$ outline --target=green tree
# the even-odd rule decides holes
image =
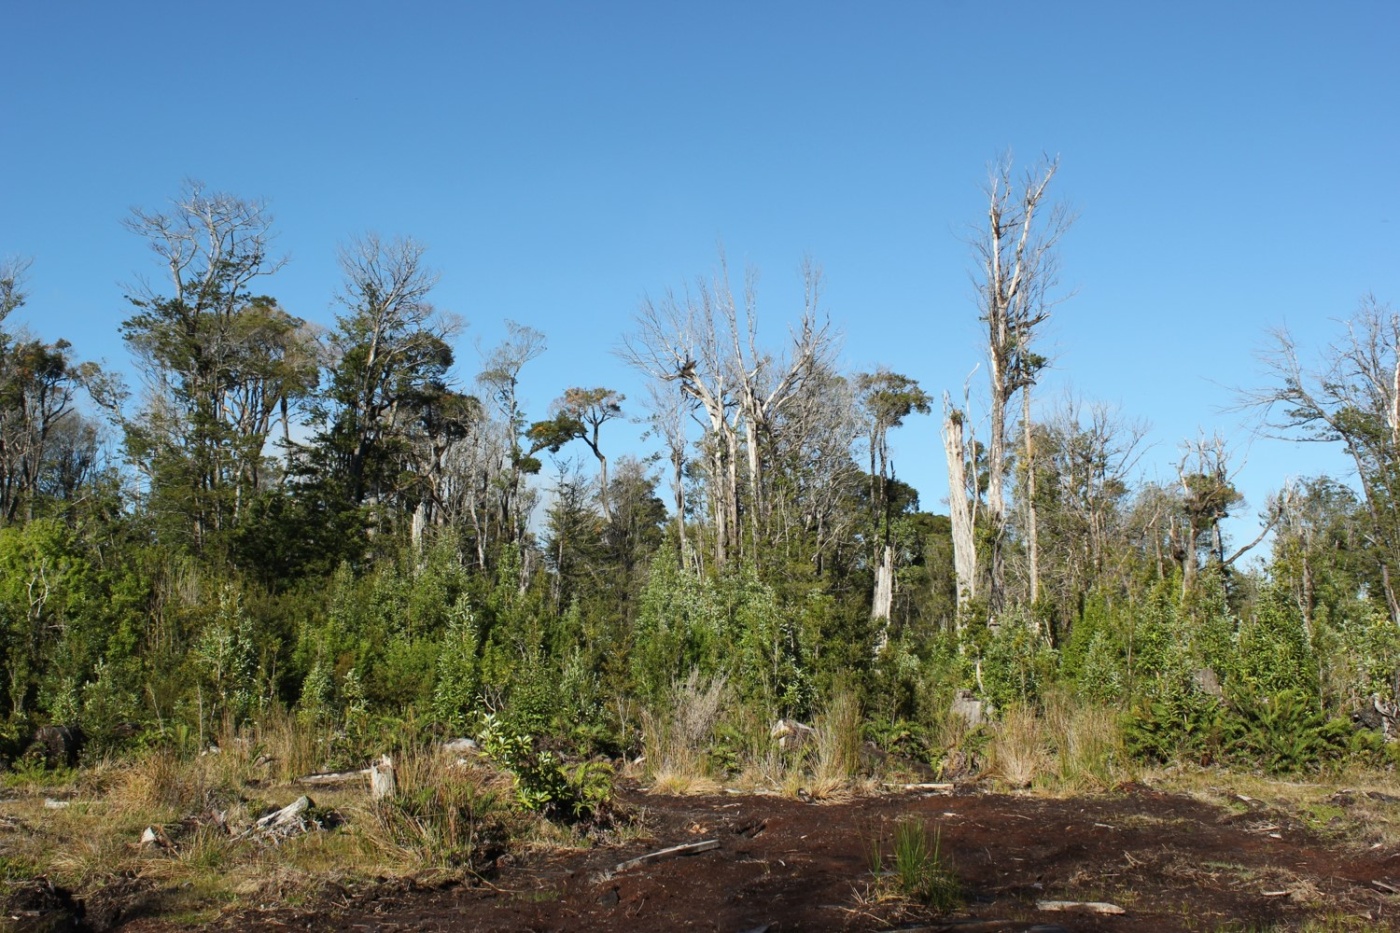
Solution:
[[[600,471],[599,491],[600,501],[604,515],[610,515],[609,494],[608,460],[602,451],[599,437],[601,426],[608,421],[622,417],[622,403],[626,396],[611,389],[601,388],[586,389],[575,387],[568,390],[551,405],[553,410],[551,419],[534,423],[528,432],[534,450],[547,449],[552,453],[558,453],[564,445],[574,440],[582,440],[597,459]]]
[[[428,301],[438,275],[424,264],[424,247],[408,237],[385,242],[374,234],[353,241],[339,252],[344,281],[340,299],[346,309],[328,340],[330,361],[325,390],[310,408],[310,424],[317,430],[299,469],[311,483],[303,492],[334,525],[343,524],[345,514],[371,503],[381,523],[396,511],[412,512],[418,505],[431,506],[440,484],[446,450],[478,418],[476,401],[454,390],[447,381],[454,354],[446,341],[455,328]]]
[[[931,409],[931,398],[909,377],[881,368],[872,373],[863,373],[856,377],[857,392],[868,427],[870,492],[874,549],[874,563],[877,568],[872,618],[888,620],[893,605],[895,572],[889,487],[893,474],[888,438],[889,430],[902,425],[904,419],[915,413],[928,414]]]
[[[284,261],[269,257],[272,219],[263,203],[206,191],[200,183],[190,182],[167,214],[134,210],[126,228],[147,240],[169,274],[168,293],[143,283],[128,298],[137,311],[122,324],[122,335],[146,381],[146,392],[138,413],[125,423],[127,454],[148,480],[150,507],[197,550],[203,549],[212,535],[235,525],[243,510],[268,480],[267,441],[279,421],[286,437],[290,424],[290,407],[307,396],[315,384],[317,371],[311,338],[303,322],[282,310],[273,299],[250,293],[253,282],[280,269]]]
[[[1341,443],[1355,466],[1365,507],[1369,558],[1392,623],[1400,625],[1400,602],[1394,577],[1400,570],[1400,443],[1400,314],[1369,295],[1350,319],[1343,322],[1347,335],[1326,350],[1317,368],[1305,367],[1293,336],[1282,328],[1271,334],[1273,346],[1264,356],[1272,385],[1244,393],[1244,402],[1262,412],[1266,430],[1285,437],[1323,443]]]
[[[62,339],[49,343],[14,332],[3,326],[10,314],[24,305],[23,278],[29,263],[11,260],[0,264],[0,521],[7,523],[33,519],[37,504],[45,499],[72,499],[91,476],[97,459],[96,429],[75,410],[77,397],[83,389],[100,402],[111,402],[119,393],[116,383],[95,364],[78,362],[71,356],[69,343]]]

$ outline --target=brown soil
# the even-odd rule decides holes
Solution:
[[[1359,839],[1322,838],[1287,817],[1248,801],[1231,810],[1134,785],[1108,796],[1062,799],[980,794],[934,795],[900,794],[833,803],[809,803],[769,796],[648,797],[631,790],[621,797],[644,829],[624,844],[581,851],[540,852],[508,859],[487,882],[433,888],[409,883],[380,883],[326,893],[318,909],[274,907],[226,915],[214,927],[241,930],[678,930],[756,931],[921,929],[962,931],[1167,931],[1295,929],[1309,920],[1327,920],[1337,929],[1400,929],[1400,849]],[[961,884],[963,906],[942,915],[884,892],[871,873],[871,849],[883,839],[887,852],[896,822],[911,817],[940,830],[941,846]],[[670,846],[714,839],[719,846],[697,855],[675,856],[599,878],[622,861]],[[1122,916],[1099,915],[1082,908],[1050,912],[1037,903],[1051,901],[1108,902],[1124,909]],[[129,922],[125,930],[168,931],[174,926],[149,917]],[[1334,800],[1344,808],[1352,799],[1341,793]]]

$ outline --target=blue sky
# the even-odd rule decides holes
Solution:
[[[1286,323],[1305,347],[1321,347],[1367,291],[1400,304],[1400,76],[1394,66],[1400,4],[1384,3],[656,3],[351,3],[13,3],[0,68],[0,254],[33,257],[29,305],[18,316],[42,337],[71,339],[79,355],[127,366],[116,328],[129,312],[122,284],[159,272],[143,244],[119,226],[131,207],[160,208],[188,177],[271,205],[290,264],[265,286],[295,315],[330,323],[337,243],[366,230],[421,239],[442,275],[436,303],[470,323],[459,344],[460,376],[475,376],[475,342],[495,343],[509,318],[545,331],[551,350],[524,373],[524,393],[537,417],[566,386],[607,384],[641,397],[638,381],[611,354],[642,299],[711,272],[721,240],[733,266],[758,266],[764,331],[776,342],[800,308],[799,262],[808,254],[825,268],[827,307],[843,333],[848,367],[892,366],[935,392],[956,391],[981,357],[965,236],[981,215],[986,165],[1007,148],[1027,164],[1044,152],[1062,159],[1054,191],[1080,214],[1062,249],[1063,279],[1076,295],[1058,308],[1043,343],[1055,359],[1041,396],[1107,401],[1152,424],[1145,475],[1168,480],[1182,439],[1224,430],[1247,461],[1239,477],[1254,510],[1288,476],[1345,468],[1339,451],[1249,439],[1229,387],[1260,382],[1253,355],[1268,328]],[[946,487],[935,418],[915,419],[895,436],[897,470],[939,511]]]

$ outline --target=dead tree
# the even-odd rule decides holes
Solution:
[[[1005,552],[1008,524],[1005,487],[1010,442],[1009,409],[1018,392],[1028,393],[1048,359],[1031,348],[1039,328],[1050,317],[1051,293],[1058,281],[1057,244],[1074,219],[1064,204],[1046,204],[1046,191],[1059,166],[1054,159],[1025,174],[1018,185],[1014,179],[1009,155],[993,166],[985,191],[988,200],[987,227],[973,243],[976,258],[980,316],[987,329],[987,350],[990,385],[988,453],[987,518],[989,523],[988,604],[994,615],[1005,602]],[[1027,527],[1035,526],[1033,495],[1027,495]],[[1029,456],[1031,435],[1027,424],[1024,436]],[[1029,399],[1023,399],[1023,419],[1028,419]],[[1039,579],[1033,567],[1030,579]]]

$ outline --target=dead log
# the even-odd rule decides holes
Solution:
[[[946,794],[951,794],[956,790],[956,784],[949,782],[926,782],[924,783],[886,783],[885,786],[895,790],[911,792],[922,792]]]
[[[1092,913],[1108,915],[1121,915],[1127,913],[1124,909],[1111,903],[1103,902],[1047,901],[1037,901],[1037,909],[1045,911],[1067,911],[1080,910]]]
[[[815,739],[816,730],[811,726],[799,722],[795,720],[783,718],[776,721],[770,732],[770,736],[782,751],[799,748]]]
[[[595,882],[605,881],[619,873],[640,866],[673,857],[698,854],[718,848],[720,844],[718,838],[700,842],[673,846],[621,862],[609,870],[595,876]]]
[[[296,779],[296,783],[313,786],[339,786],[364,779],[371,773],[371,769],[366,768],[358,770],[341,772],[321,772],[308,775]]]
[[[300,826],[304,821],[302,815],[314,805],[308,796],[303,795],[291,804],[279,810],[260,818],[255,824],[256,829],[264,831],[277,831],[293,825]]]

